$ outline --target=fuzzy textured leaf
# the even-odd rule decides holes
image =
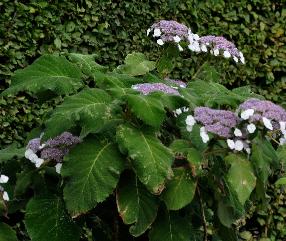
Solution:
[[[230,161],[231,166],[229,172],[228,170],[227,179],[228,183],[229,181],[230,186],[235,192],[241,204],[243,205],[248,198],[255,187],[256,185],[256,178],[253,172],[251,164],[249,161],[244,159],[240,156],[232,154],[225,158],[229,163]]]
[[[1,95],[15,94],[20,91],[26,91],[34,93],[38,93],[46,90],[50,90],[59,95],[64,95],[72,93],[79,89],[83,84],[81,79],[82,75],[81,71],[74,65],[68,61],[65,57],[61,56],[51,55],[44,55],[36,60],[33,64],[21,70],[17,70],[12,78],[12,82],[11,86],[7,90],[3,91]]]
[[[178,210],[182,208],[191,202],[195,194],[196,188],[196,183],[197,182],[192,179],[192,175],[190,171],[184,168],[177,168],[173,170],[174,172],[174,177],[167,183],[166,187],[161,196],[169,210]]]
[[[165,112],[164,107],[162,103],[158,98],[154,96],[134,95],[128,95],[127,98],[128,103],[131,108],[131,110],[138,118],[142,120],[147,124],[155,127],[159,127],[163,121],[165,117]]]
[[[33,241],[78,241],[80,237],[79,229],[72,220],[70,216],[66,212],[64,203],[61,198],[54,196],[50,196],[48,197],[42,197],[34,198],[30,200],[27,206],[25,218],[25,222],[28,233],[32,240]]]
[[[165,186],[165,182],[167,178],[171,178],[173,174],[171,166],[173,159],[173,155],[171,151],[160,142],[153,133],[147,132],[142,131],[144,130],[139,130],[127,125],[120,125],[117,131],[117,139],[120,145],[124,147],[127,151],[132,160],[132,164],[139,179],[152,193],[159,193],[163,190]]]
[[[66,184],[64,190],[64,198],[66,202],[68,210],[74,215],[76,215],[94,208],[98,203],[103,201],[112,193],[118,182],[120,174],[124,168],[124,160],[115,145],[111,143],[101,143],[100,141],[89,138],[82,143],[76,146],[67,156],[62,168],[62,176],[66,178]]]
[[[139,181],[135,176],[130,177],[128,177],[121,181],[117,192],[117,205],[118,211],[125,224],[132,224],[129,230],[133,236],[137,237],[144,233],[148,229],[155,219],[156,217],[159,204],[158,199],[147,190]]]
[[[114,112],[114,107],[111,103],[111,98],[105,91],[98,89],[85,89],[79,93],[70,97],[67,97],[63,103],[55,109],[50,119],[46,122],[47,129],[45,133],[45,138],[57,135],[77,124],[81,127],[81,136],[86,136],[89,132],[95,133],[99,132],[109,127],[114,124],[118,124],[121,120]]]

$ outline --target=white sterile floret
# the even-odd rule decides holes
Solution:
[[[200,130],[200,135],[202,139],[203,143],[207,143],[209,141],[209,137],[205,129],[205,127],[201,127]]]
[[[161,35],[161,30],[157,28],[154,29],[153,37],[160,37]]]
[[[279,141],[280,142],[279,145],[283,145],[286,144],[286,138],[280,138]]]
[[[235,148],[235,144],[233,140],[229,139],[227,139],[227,143],[228,147],[232,150]]]
[[[188,112],[189,110],[189,108],[188,107],[184,107],[182,108],[183,112]]]
[[[188,115],[185,121],[185,123],[189,126],[193,126],[196,122],[196,121],[192,115]]]
[[[238,63],[238,58],[235,56],[233,56],[233,60],[237,63]]]
[[[245,59],[242,52],[239,52],[240,59],[243,64],[245,63]]]
[[[188,132],[192,132],[193,126],[187,125],[186,128]]]
[[[240,129],[236,128],[235,127],[234,134],[237,138],[238,137],[242,136],[242,133]]]
[[[175,110],[175,113],[178,115],[182,114],[182,110],[179,108]]]
[[[173,37],[174,41],[177,43],[178,43],[182,40],[181,39],[180,37],[176,35],[177,36]]]
[[[62,167],[62,163],[57,163],[55,166],[56,171],[59,175]]]
[[[197,34],[193,34],[193,39],[197,41],[200,39],[199,35]]]
[[[244,146],[242,141],[241,140],[237,140],[235,141],[235,145],[234,149],[238,151],[242,151]]]
[[[286,122],[281,121],[280,123],[279,121],[280,127],[280,129],[282,132],[286,130]]]
[[[157,42],[158,45],[162,46],[164,43],[162,39],[158,39]]]
[[[3,200],[8,201],[9,201],[9,197],[7,192],[5,190],[3,193]]]
[[[147,30],[147,36],[148,36],[151,30],[150,29],[149,27]]]
[[[231,55],[228,51],[224,51],[223,55],[224,55],[225,58],[230,58],[231,56]]]
[[[0,183],[7,183],[9,179],[9,177],[5,175],[1,175],[0,178]]]
[[[252,153],[251,152],[251,150],[248,146],[246,149],[245,147],[245,150],[247,153],[248,154]]]
[[[262,120],[265,127],[270,130],[273,130],[273,127],[271,122],[268,118],[264,117],[263,116]]]
[[[218,49],[214,49],[213,51],[213,55],[216,56],[220,55],[219,54],[219,50]]]
[[[203,44],[201,46],[201,51],[203,52],[207,52],[208,51],[206,46],[207,45]]]
[[[248,118],[254,114],[254,109],[248,109],[241,112],[241,118],[245,120],[250,119]]]
[[[250,124],[248,124],[247,127],[247,131],[251,134],[255,132],[256,128],[256,126],[252,123]]]
[[[25,152],[24,157],[25,155],[25,158],[29,159],[29,157],[33,154],[35,153],[30,149],[27,149]]]
[[[38,168],[43,164],[44,160],[45,159],[37,158],[35,161],[35,166]]]
[[[183,51],[183,49],[181,45],[179,43],[178,46],[179,51]]]

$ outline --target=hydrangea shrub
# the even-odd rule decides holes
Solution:
[[[156,61],[147,60],[142,52],[129,54],[123,64],[112,70],[97,64],[93,55],[71,54],[59,55],[44,55],[27,68],[15,72],[10,88],[0,95],[12,95],[22,90],[36,96],[63,97],[63,102],[45,116],[44,125],[32,132],[26,146],[20,149],[13,145],[0,151],[1,176],[0,199],[1,224],[0,239],[11,232],[13,240],[29,238],[36,241],[122,240],[179,241],[204,240],[238,240],[239,220],[243,218],[252,202],[267,203],[267,195],[265,190],[269,177],[278,171],[283,174],[285,165],[286,111],[281,107],[251,92],[247,86],[229,90],[209,78],[191,80],[174,80],[169,77],[175,57],[182,51],[189,51],[190,55],[211,54],[218,57],[230,58],[238,64],[245,64],[244,56],[233,44],[222,37],[212,36],[198,36],[187,27],[174,21],[163,20],[153,24],[146,32],[165,50],[162,57]],[[9,222],[9,217],[20,216],[17,224]],[[283,184],[283,177],[277,181]]]

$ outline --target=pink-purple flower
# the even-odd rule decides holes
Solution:
[[[178,91],[175,89],[163,83],[145,83],[141,84],[137,84],[132,86],[132,89],[136,90],[143,94],[143,95],[147,95],[153,92],[160,91],[158,92],[163,92],[167,94],[178,95],[180,95]]]

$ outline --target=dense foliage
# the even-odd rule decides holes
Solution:
[[[146,39],[145,29],[156,20],[164,18],[168,19],[174,17],[188,25],[201,34],[210,33],[227,37],[236,42],[239,47],[246,55],[247,65],[242,68],[222,60],[218,69],[221,75],[221,81],[229,86],[235,87],[246,84],[250,84],[265,97],[281,103],[285,101],[285,23],[286,11],[282,1],[261,0],[257,1],[227,1],[217,0],[207,1],[191,0],[185,1],[171,0],[153,0],[138,4],[136,0],[122,1],[97,1],[92,0],[70,1],[64,0],[60,1],[12,0],[1,0],[0,5],[0,31],[1,35],[0,46],[1,58],[0,68],[1,90],[9,86],[11,74],[14,70],[28,65],[41,55],[47,53],[62,52],[94,53],[98,55],[97,62],[114,67],[121,63],[126,54],[136,50],[144,53],[151,59],[158,54]],[[13,112],[17,112],[17,118],[10,121],[10,125],[0,137],[0,145],[8,144],[6,140],[19,139],[18,136],[24,136],[28,126],[34,126],[42,116],[39,112],[30,114],[28,123],[21,109],[30,110],[30,99],[22,101],[23,97],[20,93],[19,98],[0,103],[1,109],[4,117],[0,116],[0,126],[7,121],[9,113],[10,103],[13,102]],[[173,73],[173,78],[191,79],[198,66],[202,65],[203,59],[190,58],[178,63],[178,68]],[[46,109],[46,106],[34,106],[38,109],[42,108]]]
[[[22,148],[12,145],[0,151],[1,215],[0,239],[45,241],[112,240],[149,240],[153,241],[170,240],[186,241],[197,240],[216,240],[226,241],[243,239],[250,240],[252,234],[245,232],[239,234],[240,221],[247,218],[247,213],[254,205],[258,211],[265,210],[268,200],[266,189],[270,178],[277,179],[284,174],[286,144],[286,110],[252,92],[248,86],[229,89],[218,83],[215,69],[206,64],[198,69],[193,80],[186,83],[168,78],[171,74],[181,50],[192,56],[203,55],[222,59],[221,55],[236,62],[244,63],[243,54],[230,42],[223,38],[211,36],[199,37],[186,27],[175,22],[160,21],[147,31],[165,50],[156,62],[148,60],[143,53],[128,54],[123,63],[112,70],[96,63],[96,55],[72,53],[63,53],[59,55],[43,55],[32,64],[21,70],[17,70],[13,76],[11,87],[2,92],[2,96],[14,95],[23,91],[39,98],[60,101],[56,108],[43,117],[43,125],[33,131]],[[278,180],[277,185],[285,185],[285,177]],[[259,238],[264,236],[259,232]],[[279,236],[284,237],[283,231]]]

